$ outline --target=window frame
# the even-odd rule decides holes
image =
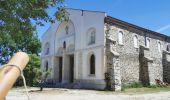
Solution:
[[[49,69],[49,64],[47,60],[45,63],[45,71],[48,71]]]
[[[70,34],[69,33],[69,26],[67,24],[65,28],[66,35]]]
[[[96,65],[95,61],[96,63],[95,59],[95,55],[93,54],[91,54],[89,60],[89,69],[90,67],[89,72],[90,75],[95,75],[96,73]]]
[[[96,43],[96,29],[94,28],[89,28],[87,32],[87,36],[86,41],[88,42],[86,42],[88,46],[93,45]]]
[[[47,44],[46,42],[44,49],[45,47],[45,52],[44,53],[45,55],[49,55],[50,51],[50,45],[48,41]]]
[[[170,52],[170,44],[168,42],[166,46],[166,51],[169,52]]]
[[[159,40],[157,43],[159,53],[160,51],[161,53],[162,47],[161,46],[161,42]]]
[[[150,38],[146,37],[146,45],[144,45],[148,48],[150,48],[151,41]]]
[[[93,30],[90,35],[90,44],[95,44],[95,31]]]
[[[119,31],[118,34],[118,41],[119,45],[123,45],[124,44],[123,39],[124,32],[123,31]]]
[[[135,48],[139,48],[139,43],[138,36],[136,35],[133,36],[133,40],[134,44],[133,42]]]

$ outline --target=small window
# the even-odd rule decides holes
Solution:
[[[134,47],[137,48],[138,48],[138,38],[136,34],[134,37]]]
[[[118,40],[119,44],[123,44],[123,32],[121,30],[118,34]]]
[[[170,52],[170,44],[168,44],[166,50],[166,51]]]
[[[150,48],[150,39],[148,37],[146,40],[146,47],[149,48]]]
[[[50,54],[49,53],[49,46],[46,51],[46,55]]]
[[[158,51],[161,52],[161,44],[162,43],[158,42]]]
[[[70,33],[69,32],[69,26],[66,26],[65,29],[66,34]]]
[[[95,34],[96,34],[95,30],[91,30],[88,34],[88,45],[95,44]]]
[[[63,48],[66,49],[66,42],[64,40],[63,44]]]
[[[45,66],[45,70],[48,71],[48,62],[46,62]]]
[[[45,48],[45,55],[48,55],[50,51],[50,48],[49,43],[46,43]]]
[[[91,55],[90,60],[90,74],[95,74],[95,56],[93,55]]]
[[[94,44],[95,42],[95,31],[92,31],[91,36],[91,44]]]

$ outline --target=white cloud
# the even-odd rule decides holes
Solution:
[[[165,26],[164,26],[157,30],[155,31],[159,32],[162,32],[168,29],[170,29],[170,24]]]

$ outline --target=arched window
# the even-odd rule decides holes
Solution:
[[[123,32],[121,30],[118,34],[118,40],[119,44],[123,44]]]
[[[96,38],[95,40],[96,36],[96,30],[94,28],[90,28],[87,33],[87,38],[88,44],[87,42],[88,45],[95,44]]]
[[[45,64],[45,70],[48,71],[48,60]]]
[[[56,33],[57,35],[56,34],[57,37],[55,38],[62,38],[68,35],[74,35],[75,34],[75,30],[74,23],[70,20],[66,21],[62,21],[59,25]]]
[[[45,48],[45,55],[48,55],[50,51],[50,48],[49,43],[46,43]]]
[[[90,41],[91,39],[91,44],[94,44],[95,42],[95,31],[93,31],[92,30],[91,35],[90,39],[91,37]]]
[[[63,44],[63,48],[66,49],[66,42],[64,40]]]
[[[92,54],[90,58],[90,74],[95,74],[95,56]]]
[[[158,51],[161,52],[161,44],[162,43],[158,42]]]
[[[150,39],[148,37],[146,40],[146,47],[149,48],[150,48]]]
[[[134,47],[137,48],[138,48],[138,38],[136,34],[134,37]]]

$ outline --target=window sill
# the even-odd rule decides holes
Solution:
[[[94,43],[88,43],[88,46],[96,44]]]
[[[162,53],[162,49],[161,51],[158,50],[159,53]]]
[[[139,47],[134,47],[135,49],[139,49]]]
[[[88,44],[87,47],[92,47],[96,45],[97,44]]]
[[[151,48],[147,47],[145,48],[148,50]]]
[[[90,74],[87,76],[91,77],[95,77],[95,74]]]
[[[150,47],[144,46],[145,49],[148,50],[150,49]]]
[[[117,45],[123,46],[125,45],[120,43]]]
[[[164,52],[170,55],[170,51],[165,50],[162,52]]]

